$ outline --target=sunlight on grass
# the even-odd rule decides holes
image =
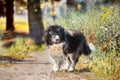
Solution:
[[[15,30],[20,31],[27,32],[28,34],[29,30],[28,24],[27,20],[21,20],[15,19]]]
[[[29,29],[27,20],[19,19],[20,20],[16,19],[15,19],[14,23],[15,25],[15,29],[16,31],[20,31],[24,32],[29,33]],[[0,30],[5,30],[6,26],[6,22],[5,18],[0,18]]]
[[[5,18],[0,18],[0,30],[5,30],[5,22],[6,24]]]

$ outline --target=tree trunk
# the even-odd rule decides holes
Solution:
[[[67,0],[67,7],[69,8],[73,8],[77,9],[77,0]]]
[[[14,0],[6,0],[6,31],[14,31],[15,27],[14,29],[14,23],[13,23],[14,21],[13,17],[14,13]]]
[[[42,42],[42,38],[44,34],[44,30],[42,20],[42,14],[40,6],[40,0],[28,0],[28,17],[29,27],[30,37],[35,40],[36,44],[40,45]]]

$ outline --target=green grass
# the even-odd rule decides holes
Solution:
[[[15,38],[15,43],[14,43],[9,47],[7,47],[0,45],[0,60],[5,60],[0,62],[0,67],[3,66],[4,67],[8,67],[12,65],[12,63],[11,65],[12,61],[17,60],[21,60],[27,58],[29,54],[34,52],[34,54],[39,52],[40,54],[40,50],[41,51],[45,50],[46,46],[45,44],[40,45],[42,46],[37,46],[34,41],[35,40],[33,40],[28,37],[24,38],[18,38],[20,37]]]
[[[11,45],[11,46],[7,48],[3,46],[0,46],[0,55],[7,56],[5,57],[10,57],[10,58],[18,60],[26,58],[29,53],[35,51],[40,51],[45,50],[46,46],[45,44],[40,45],[42,46],[37,46],[34,41],[35,40],[33,40],[29,38],[16,38],[15,41],[15,43]]]

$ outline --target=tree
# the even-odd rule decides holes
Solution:
[[[0,0],[0,16],[6,16],[6,31],[14,31],[15,27],[14,26],[14,16],[13,18],[14,12],[14,1],[19,4],[21,5],[25,5],[25,1],[23,0]]]
[[[5,1],[4,0],[0,0],[0,16],[5,16]]]
[[[14,0],[5,0],[6,2],[6,31],[14,31],[15,27],[14,26],[14,21],[13,17],[14,11]]]
[[[42,42],[42,38],[44,34],[44,30],[42,20],[42,14],[40,6],[40,0],[28,0],[28,7],[27,5],[28,9],[28,17],[29,27],[30,37],[35,40],[36,44],[39,44],[39,46]]]
[[[73,8],[77,9],[77,0],[67,0],[67,7],[69,8]]]

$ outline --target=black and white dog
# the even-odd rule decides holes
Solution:
[[[53,66],[53,71],[60,71],[62,70],[73,71],[75,70],[75,66],[78,61],[80,55],[83,54],[87,56],[88,55],[91,53],[91,49],[90,49],[88,44],[87,43],[85,36],[83,35],[84,34],[76,30],[67,30],[62,27],[58,25],[49,25],[49,26],[46,31],[45,34],[45,38],[47,46],[47,51],[50,56],[51,61]]]

